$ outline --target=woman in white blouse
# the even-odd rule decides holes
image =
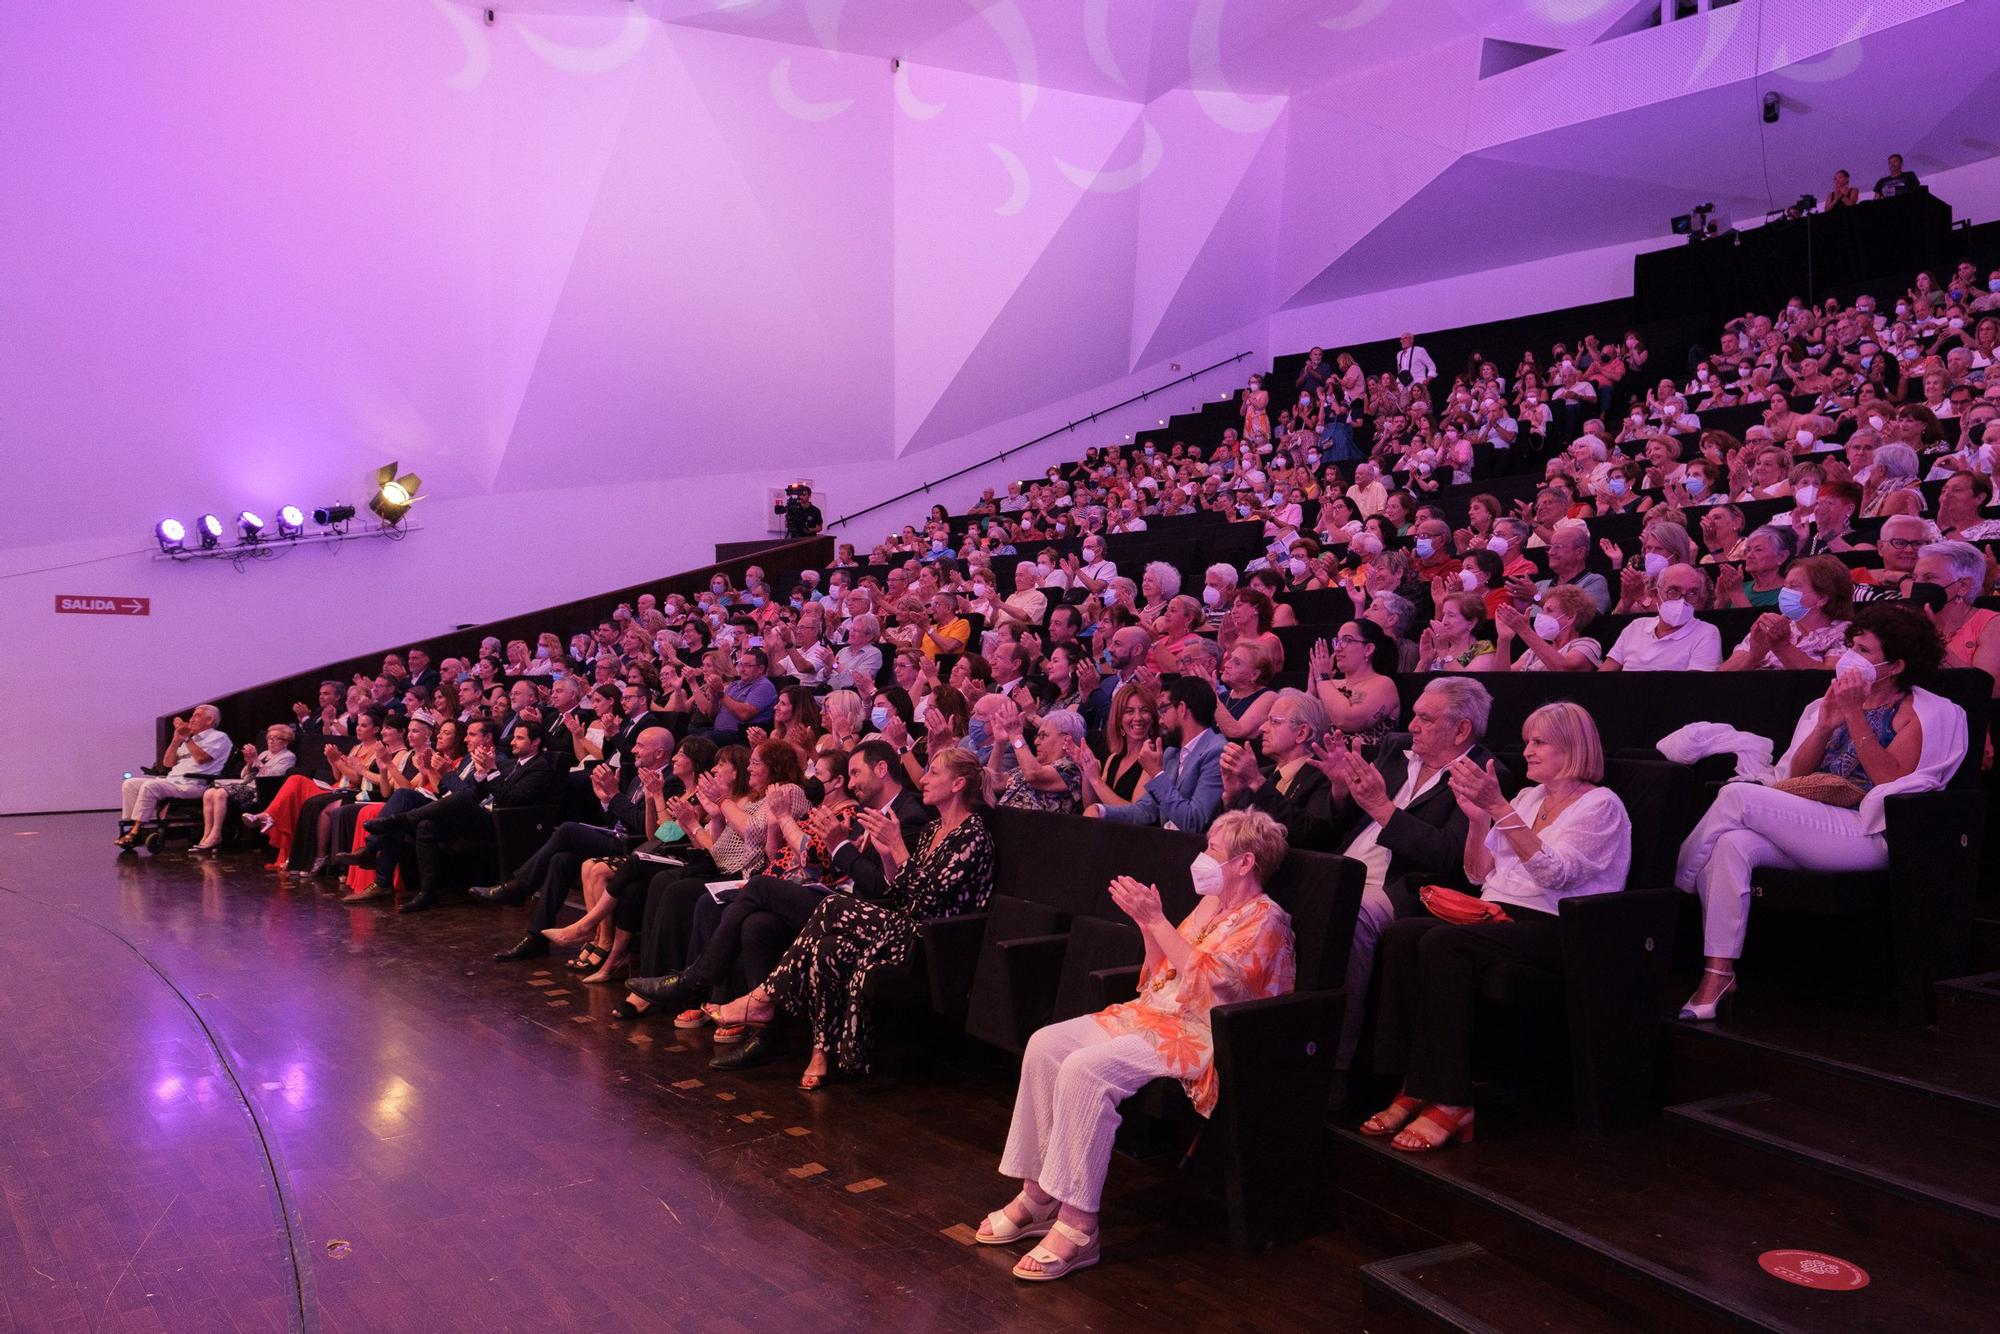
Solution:
[[[1377,967],[1382,983],[1376,1045],[1378,1070],[1406,1073],[1402,1094],[1360,1128],[1366,1135],[1394,1135],[1393,1148],[1418,1153],[1472,1139],[1471,1038],[1481,975],[1493,966],[1516,963],[1557,970],[1562,965],[1557,909],[1564,898],[1623,890],[1630,863],[1631,829],[1622,801],[1601,785],[1603,763],[1600,739],[1588,713],[1572,702],[1557,702],[1534,711],[1523,725],[1524,768],[1531,783],[1511,803],[1504,797],[1491,762],[1483,769],[1463,757],[1450,768],[1450,786],[1468,821],[1464,871],[1484,902],[1505,914],[1469,925],[1450,925],[1434,917],[1396,921],[1382,937]]]

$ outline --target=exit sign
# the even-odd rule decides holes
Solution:
[[[59,614],[146,616],[150,615],[150,598],[138,597],[55,595],[55,611]]]

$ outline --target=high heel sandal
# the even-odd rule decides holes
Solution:
[[[1052,1197],[1046,1206],[1036,1206],[1023,1190],[1007,1206],[986,1216],[983,1229],[975,1232],[975,1243],[985,1245],[1006,1245],[1022,1239],[1043,1237],[1052,1229],[1061,1203]],[[1006,1214],[1006,1209],[1018,1204],[1029,1214],[1029,1222],[1018,1224]]]
[[[636,1022],[643,1021],[651,1016],[655,1007],[648,1005],[636,1005],[628,998],[617,1003],[611,1010],[611,1017],[615,1020]]]
[[[1422,1113],[1416,1117],[1391,1142],[1392,1149],[1406,1153],[1420,1153],[1434,1151],[1456,1142],[1470,1144],[1474,1137],[1474,1108],[1468,1107],[1453,1116],[1443,1113],[1434,1105],[1427,1105]],[[1445,1131],[1444,1137],[1434,1142],[1420,1139],[1405,1140],[1412,1132],[1416,1121],[1425,1121]]]
[[[1723,1005],[1737,990],[1736,974],[1733,969],[1727,971],[1705,967],[1703,971],[1708,975],[1727,977],[1728,981],[1712,1001],[1702,1004],[1696,1004],[1691,1000],[1680,1009],[1678,1019],[1699,1022],[1714,1022]]]
[[[583,973],[595,972],[608,956],[608,950],[593,942],[583,946],[573,958],[565,962],[563,966],[568,971]]]
[[[1395,1135],[1412,1121],[1425,1105],[1422,1100],[1399,1094],[1386,1109],[1373,1115],[1359,1127],[1360,1133],[1373,1137]]]

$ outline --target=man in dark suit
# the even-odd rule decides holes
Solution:
[[[524,940],[494,957],[498,963],[547,956],[551,946],[541,931],[554,925],[578,879],[584,862],[593,858],[615,857],[627,851],[628,840],[649,835],[643,773],[661,774],[663,789],[677,794],[679,784],[668,771],[674,748],[673,735],[664,728],[649,728],[638,737],[631,776],[620,786],[619,770],[603,764],[590,771],[590,786],[598,807],[593,819],[565,821],[523,865],[499,884],[473,887],[469,892],[477,899],[509,906],[533,900],[536,905]]]
[[[1291,846],[1318,851],[1332,851],[1337,831],[1331,779],[1312,762],[1312,751],[1322,741],[1328,724],[1324,708],[1316,698],[1295,688],[1278,691],[1259,734],[1264,759],[1261,765],[1247,744],[1231,743],[1222,757],[1223,805],[1226,810],[1255,809],[1270,815],[1284,826]]]
[[[440,683],[440,674],[438,669],[432,666],[429,653],[422,648],[412,647],[405,656],[408,669],[408,687],[422,691],[427,699]]]
[[[1492,758],[1482,743],[1493,702],[1486,688],[1470,675],[1445,675],[1432,680],[1412,707],[1408,734],[1391,734],[1380,745],[1373,765],[1362,756],[1359,746],[1325,755],[1323,765],[1339,803],[1334,817],[1344,825],[1334,845],[1343,855],[1363,863],[1367,870],[1363,901],[1356,922],[1346,980],[1349,999],[1336,1066],[1348,1067],[1360,1036],[1364,999],[1379,937],[1400,910],[1415,903],[1403,886],[1410,881],[1464,883],[1463,862],[1468,823],[1449,786],[1448,769],[1462,757],[1483,768]]]
[[[418,869],[414,857],[414,825],[406,818],[410,813],[469,788],[474,782],[476,766],[471,752],[493,746],[492,725],[482,718],[465,724],[467,755],[452,769],[439,775],[435,794],[410,786],[390,794],[381,811],[364,825],[365,839],[360,848],[334,856],[331,860],[339,868],[372,863],[375,869],[374,884],[340,900],[351,905],[391,896],[399,870],[407,887],[417,884]]]
[[[489,811],[554,803],[558,790],[558,777],[542,748],[538,729],[522,726],[513,732],[511,765],[502,761],[489,737],[467,755],[472,765],[471,779],[450,794],[393,819],[410,826],[419,885],[417,893],[398,908],[401,913],[419,912],[434,906],[444,878],[447,848],[462,855],[493,839]]]
[[[705,945],[680,971],[628,981],[628,990],[652,1004],[693,1005],[709,998],[716,988],[728,986],[739,961],[749,986],[760,984],[827,894],[842,892],[879,902],[889,885],[878,853],[857,834],[854,819],[820,811],[809,817],[829,849],[828,883],[792,881],[768,876],[755,876],[731,899]],[[895,816],[907,846],[913,848],[934,813],[900,783],[896,750],[879,739],[862,742],[849,757],[848,792],[857,805]],[[762,1063],[776,1053],[775,1039],[761,1035],[731,1056],[720,1058],[716,1068],[731,1069]]]

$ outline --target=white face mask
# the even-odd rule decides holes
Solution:
[[[1836,676],[1851,672],[1860,674],[1866,682],[1872,685],[1877,679],[1878,671],[1877,666],[1850,646],[1837,658],[1834,668]]]
[[[1201,896],[1211,896],[1219,892],[1223,886],[1224,872],[1221,864],[1205,851],[1195,857],[1190,866],[1190,875],[1196,893]]]
[[[1508,549],[1508,541],[1503,535],[1493,534],[1487,541],[1485,545],[1487,550],[1497,555],[1504,556]]]
[[[1669,558],[1665,554],[1657,552],[1648,552],[1643,555],[1643,568],[1648,578],[1657,578],[1670,564]]]
[[[1688,623],[1693,616],[1694,610],[1690,603],[1677,598],[1661,602],[1658,609],[1658,618],[1670,627],[1678,628]]]
[[[1204,604],[1209,607],[1217,607],[1221,605],[1222,595],[1221,590],[1212,585],[1204,586],[1202,597]]]
[[[1472,567],[1465,567],[1459,573],[1459,579],[1463,590],[1468,592],[1473,591],[1478,587],[1478,573]]]
[[[1810,506],[1815,502],[1817,495],[1817,487],[1809,483],[1796,488],[1795,498],[1800,506]]]
[[[1545,612],[1538,612],[1533,619],[1532,625],[1535,633],[1544,640],[1552,641],[1560,634],[1561,625],[1556,617]]]

